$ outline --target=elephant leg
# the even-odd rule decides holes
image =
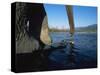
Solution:
[[[74,20],[73,16],[73,12],[72,8],[73,10],[72,6],[66,6],[66,12],[67,10],[68,17],[70,28],[70,34],[74,34]]]
[[[68,15],[69,24],[70,28],[70,42],[74,44],[73,39],[74,41],[74,36],[73,36],[75,31],[74,24],[73,11],[73,10],[72,6],[68,6],[70,5],[66,6],[66,10]]]

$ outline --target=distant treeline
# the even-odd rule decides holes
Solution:
[[[95,29],[75,29],[75,32],[97,32],[97,30]],[[54,29],[49,29],[50,32],[69,32],[69,29],[56,29],[52,28]]]
[[[69,30],[65,29],[60,29],[54,28],[50,28],[49,31],[52,32],[67,32]]]
[[[97,32],[97,24],[91,24],[93,25],[89,25],[85,27],[81,27],[75,28],[75,32]]]
[[[85,27],[77,27],[75,28],[75,32],[97,32],[97,24],[92,24],[94,25],[90,25]],[[53,28],[48,29],[51,31],[49,32],[69,32],[69,29],[63,29]]]

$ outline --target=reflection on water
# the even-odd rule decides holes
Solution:
[[[96,48],[97,44],[97,34],[95,33],[79,33],[75,34],[74,38],[75,42],[76,43],[71,43],[69,39],[70,35],[63,32],[61,33],[52,33],[51,35],[53,39],[53,42],[58,42],[59,40],[59,42],[64,39],[66,39],[68,43],[67,42],[66,48],[62,49],[58,49],[54,51],[49,55],[49,59],[51,60],[49,63],[49,68],[54,69],[59,69],[57,68],[61,69],[62,67],[62,69],[66,68],[70,69],[68,68],[83,68],[96,67],[97,63],[97,46]],[[91,39],[92,41],[94,43],[91,43]]]

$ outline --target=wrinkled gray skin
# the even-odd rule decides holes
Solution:
[[[43,4],[33,4],[27,3],[29,4],[23,3],[16,3],[16,53],[28,53],[32,52],[36,50],[43,49],[46,45],[50,45],[51,43],[51,37],[50,39],[49,35],[48,20],[47,19],[46,12],[45,12]],[[36,9],[38,10],[35,10]]]
[[[46,12],[45,12],[43,4],[39,5],[40,4],[36,4],[35,8],[34,7],[33,5],[35,4],[18,3],[16,5],[16,53],[29,53],[34,51],[37,50],[45,48],[49,48],[51,44],[51,39],[49,35],[48,19],[47,18]],[[74,25],[72,12],[72,8],[71,6],[67,6],[66,9],[68,11],[66,11],[68,14],[69,23],[70,27],[70,34],[73,35],[74,33]],[[37,9],[37,10],[34,11],[34,9]],[[37,15],[32,15],[35,14]],[[31,7],[32,5],[33,7]]]

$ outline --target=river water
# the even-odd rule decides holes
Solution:
[[[74,47],[69,44],[65,47],[67,48],[61,49],[59,49],[52,52],[49,56],[50,61],[49,64],[49,69],[70,69],[85,68],[93,68],[97,67],[97,33],[91,32],[92,33],[82,32],[78,32],[74,34],[74,43],[75,41]],[[62,42],[60,41],[66,39],[66,41],[69,41],[70,37],[70,34],[65,32],[52,32],[54,33],[50,33],[50,35],[53,41],[53,43]]]

